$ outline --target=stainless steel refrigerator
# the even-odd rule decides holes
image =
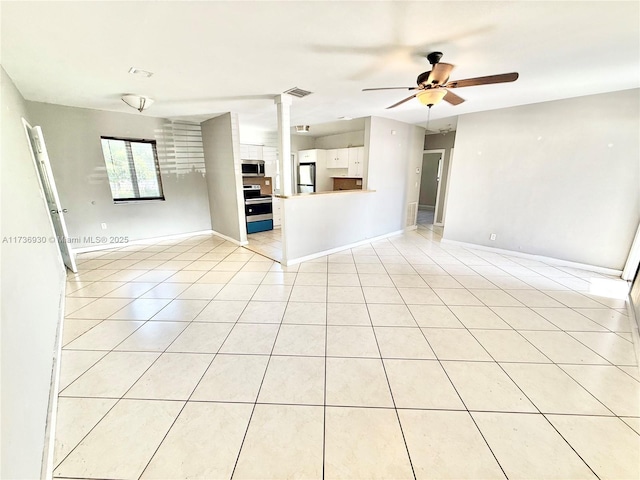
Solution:
[[[316,166],[315,163],[300,163],[298,167],[298,176],[297,193],[311,193],[315,192],[316,184],[315,170]]]

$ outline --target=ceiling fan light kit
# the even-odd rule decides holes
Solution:
[[[154,102],[154,100],[146,96],[139,95],[135,94],[126,94],[121,97],[122,101],[131,107],[134,108],[140,112],[150,107]]]
[[[429,107],[429,108],[438,103],[444,98],[447,93],[446,89],[440,88],[430,89],[423,90],[416,94],[416,96],[421,103]]]
[[[426,58],[432,66],[431,70],[420,74],[417,78],[417,87],[391,87],[363,89],[363,91],[384,90],[400,89],[401,90],[417,90],[419,91],[406,98],[386,108],[389,109],[394,108],[414,98],[418,98],[422,103],[430,108],[437,103],[443,100],[452,105],[458,105],[466,101],[449,90],[455,88],[513,82],[518,79],[519,74],[516,72],[472,78],[454,81],[449,81],[449,77],[451,72],[455,66],[447,63],[439,63],[443,55],[442,52],[431,52]]]

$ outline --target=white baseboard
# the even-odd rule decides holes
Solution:
[[[70,250],[75,254],[96,251],[115,248],[120,248],[131,245],[144,244],[151,242],[158,241],[158,242],[162,241],[182,238],[200,235],[211,234],[215,234],[223,238],[227,239],[226,237],[211,230],[202,230],[204,231],[199,231],[163,236],[134,240],[127,243],[110,243],[97,245],[86,247],[74,248]]]
[[[636,358],[640,358],[640,318],[636,314],[637,311],[640,310],[634,302],[634,296],[630,294],[629,297],[629,301],[627,305],[627,309],[629,317],[629,321],[631,322],[631,332],[632,340],[636,354]]]
[[[590,271],[602,274],[620,276],[623,271],[614,269],[575,262],[549,257],[539,255],[531,254],[504,249],[457,241],[443,238],[441,241],[443,244],[447,244],[459,246],[472,249],[480,250],[538,261],[553,265],[563,266]]]
[[[58,400],[58,394],[60,383],[62,344],[65,313],[66,293],[66,277],[63,281],[61,296],[59,304],[59,318],[55,344],[54,355],[48,405],[47,420],[45,431],[45,445],[43,455],[41,471],[41,478],[49,479],[53,478],[54,460],[55,435],[57,422]]]
[[[237,240],[220,233],[212,230],[211,233],[225,240],[235,244],[236,245],[240,246],[244,246],[248,245],[248,241],[241,242]]]
[[[390,233],[366,239],[358,242],[311,254],[306,256],[293,259],[283,259],[282,264],[286,266],[294,265],[306,261],[312,260],[317,258],[360,246],[364,245],[390,237],[400,235],[405,232],[403,230],[399,230]]]

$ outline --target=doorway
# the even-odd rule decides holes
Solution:
[[[418,207],[417,223],[420,225],[438,225],[436,214],[439,212],[440,194],[440,189],[444,154],[444,150],[427,150],[423,152]]]

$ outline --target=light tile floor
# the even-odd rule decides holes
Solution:
[[[397,479],[411,478],[492,479],[585,478],[636,479],[640,477],[640,383],[631,325],[624,301],[589,294],[590,279],[599,275],[523,259],[440,244],[439,230],[422,226],[416,231],[288,268],[211,235],[123,248],[81,255],[80,273],[68,279],[55,453],[55,477],[110,479],[282,479],[286,478]]]
[[[249,243],[246,248],[278,262],[282,261],[282,250],[281,231],[280,227],[276,227],[272,230],[248,234],[247,237]]]

